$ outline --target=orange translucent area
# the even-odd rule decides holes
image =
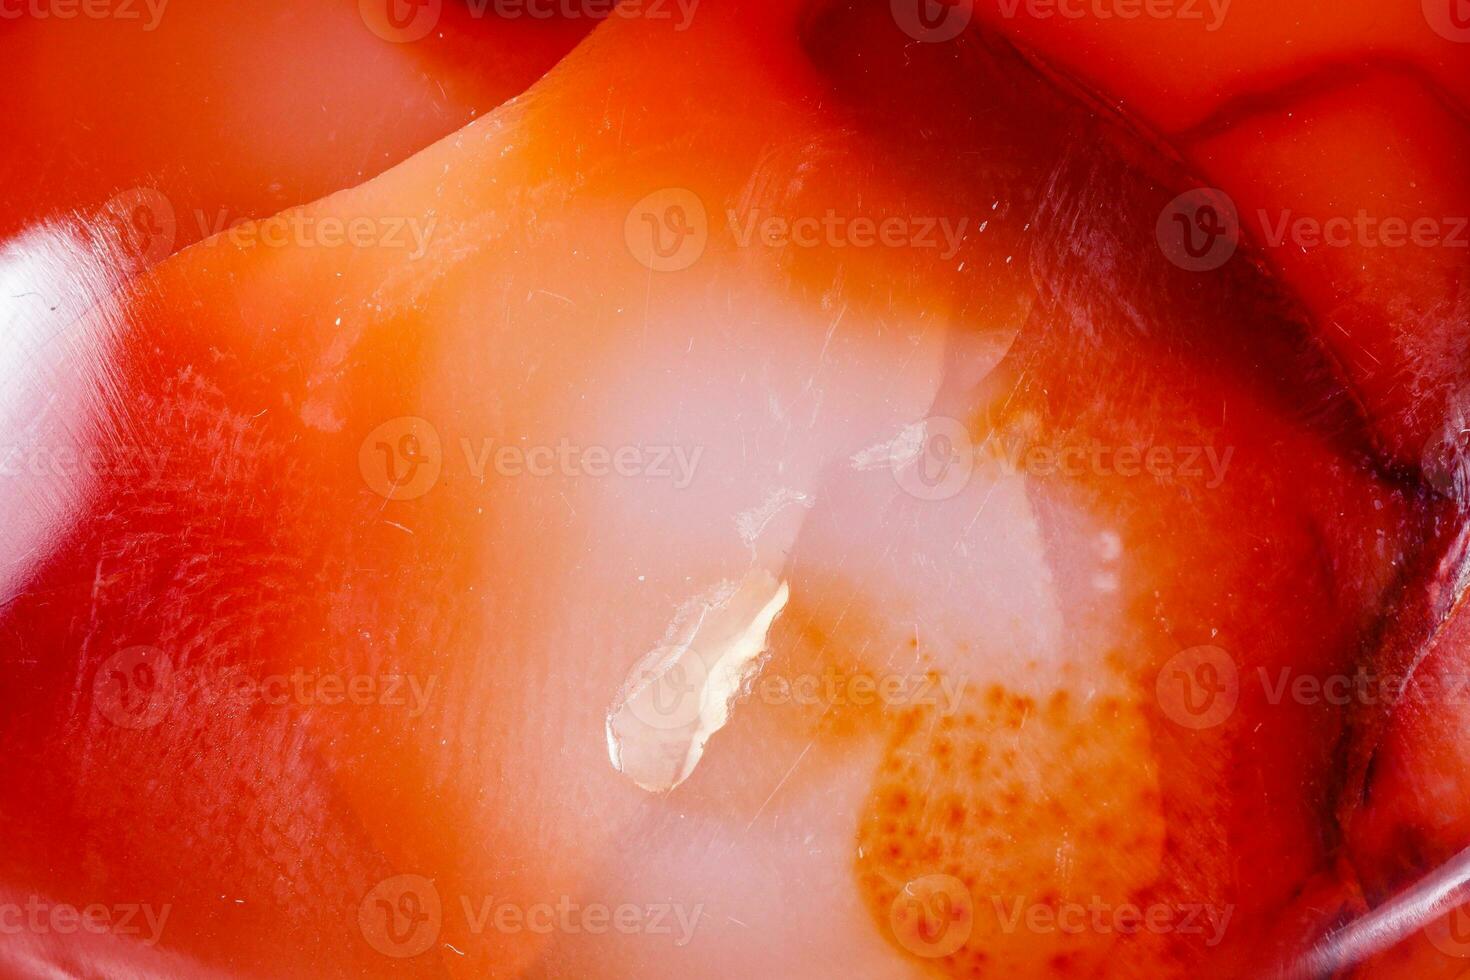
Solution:
[[[1265,258],[1306,303],[1320,336],[1375,421],[1378,443],[1406,466],[1417,469],[1442,440],[1439,409],[1462,388],[1466,285],[1470,269],[1469,206],[1461,177],[1470,158],[1470,131],[1466,127],[1470,79],[1464,52],[1470,33],[1457,0],[1428,0],[1424,3],[1312,2],[1290,7],[1258,0],[1156,0],[985,0],[974,5],[975,15],[1011,37],[1060,74],[1079,81],[1102,102],[1140,123],[1190,160],[1204,182],[1221,187],[1241,210],[1246,234],[1262,245],[1288,220],[1286,244],[1268,248]],[[1381,226],[1351,233],[1347,246],[1296,242],[1301,222],[1331,223],[1329,235],[1361,211],[1377,222],[1433,221],[1434,245],[1383,245]],[[1389,241],[1409,239],[1389,225]]]
[[[1470,622],[1463,599],[1449,593],[1438,597],[1435,607],[1440,614],[1429,628],[1407,629],[1391,637],[1392,658],[1386,665],[1402,682],[1362,717],[1351,754],[1349,790],[1344,794],[1343,821],[1351,853],[1369,896],[1378,899],[1414,885],[1427,871],[1454,861],[1470,842],[1470,782],[1466,775],[1465,731],[1470,725],[1470,676],[1464,651],[1470,640]],[[1443,928],[1430,931],[1429,938],[1444,946]],[[1462,914],[1447,924],[1463,932]],[[1455,957],[1470,954],[1470,945],[1462,944]]]
[[[368,28],[373,4],[344,0],[307,4],[270,0],[240,4],[171,0],[162,4],[90,4],[115,16],[81,17],[81,4],[54,5],[71,16],[30,16],[21,3],[0,24],[0,63],[5,64],[5,84],[0,92],[0,177],[7,188],[0,240],[42,220],[76,214],[92,219],[110,197],[142,186],[160,190],[173,210],[173,250],[247,219],[258,218],[362,182],[526,89],[597,23],[592,18],[501,18],[492,6],[437,2],[439,30],[409,43],[391,43]]]
[[[1423,467],[1442,488],[1447,485],[1445,418],[1461,412],[1468,370],[1463,353],[1470,341],[1470,292],[1470,194],[1462,177],[1470,168],[1470,132],[1460,111],[1410,76],[1369,70],[1350,80],[1254,113],[1225,130],[1202,138],[1187,148],[1208,181],[1232,196],[1244,231],[1306,303],[1318,332],[1376,424],[1382,444],[1409,467]],[[1452,447],[1463,437],[1459,432],[1447,434]]]
[[[1350,80],[1357,72],[1385,69],[1412,75],[1429,88],[1442,90],[1462,105],[1470,98],[1470,81],[1462,48],[1468,29],[1457,26],[1455,0],[1385,3],[1371,0],[1305,0],[1286,9],[1271,0],[973,0],[974,16],[1034,51],[1043,62],[1080,81],[1103,102],[1133,116],[1169,136],[1226,118],[1257,103],[1274,104],[1294,90]],[[952,6],[961,11],[971,8],[969,0]]]
[[[1204,277],[1173,265],[1155,241],[1157,215],[1191,174],[1118,120],[1098,117],[989,33],[915,49],[883,4],[845,4],[799,20],[789,6],[707,3],[689,32],[631,19],[609,22],[525,98],[423,150],[377,179],[183,252],[81,320],[27,312],[47,357],[0,364],[17,392],[44,368],[48,391],[6,402],[8,433],[41,465],[0,488],[13,559],[4,568],[0,778],[8,889],[68,902],[146,903],[171,910],[162,941],[68,944],[49,932],[0,950],[15,963],[179,975],[674,977],[1249,976],[1290,957],[1362,908],[1362,881],[1343,851],[1342,750],[1357,719],[1351,706],[1272,693],[1282,671],[1316,682],[1352,672],[1392,606],[1433,562],[1446,499],[1386,463],[1368,415],[1271,269],[1240,260]],[[771,634],[764,685],[743,698],[686,783],[652,796],[613,768],[605,740],[608,705],[684,601],[754,566],[778,572],[793,597]],[[853,221],[809,244],[743,235],[750,218],[931,219],[932,244],[855,245]],[[688,480],[525,466],[563,444],[699,454]],[[894,457],[919,421],[972,464],[956,487],[920,479]],[[938,685],[940,705],[855,702],[859,679]],[[662,932],[589,927],[580,910],[666,905]],[[411,221],[410,238],[327,244],[324,224]],[[31,289],[45,300],[72,269],[30,239]],[[1099,902],[1110,928],[1048,929]],[[822,683],[816,703],[788,697],[803,677]],[[1131,907],[1159,928],[1115,927]],[[941,221],[967,223],[947,253]]]

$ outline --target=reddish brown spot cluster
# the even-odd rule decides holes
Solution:
[[[1145,904],[1167,845],[1146,719],[1132,700],[1061,689],[1039,699],[995,686],[970,692],[955,713],[935,705],[904,708],[885,719],[886,745],[857,833],[856,870],[862,893],[879,928],[904,953],[947,977],[1087,975],[1118,955],[1159,977],[1168,974],[1168,936],[1094,928],[1082,907]],[[948,929],[962,929],[963,944],[945,943]]]

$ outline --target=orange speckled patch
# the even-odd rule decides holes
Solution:
[[[1154,929],[1132,920],[1130,908],[1146,909],[1165,851],[1165,825],[1147,721],[1136,701],[1058,689],[1041,701],[993,686],[970,692],[956,712],[936,705],[911,706],[889,714],[885,754],[860,818],[856,857],[857,879],[870,912],[889,939],[909,956],[947,977],[1087,975],[1126,961],[1125,975],[1163,976],[1164,937],[1174,921],[1156,905]]]

